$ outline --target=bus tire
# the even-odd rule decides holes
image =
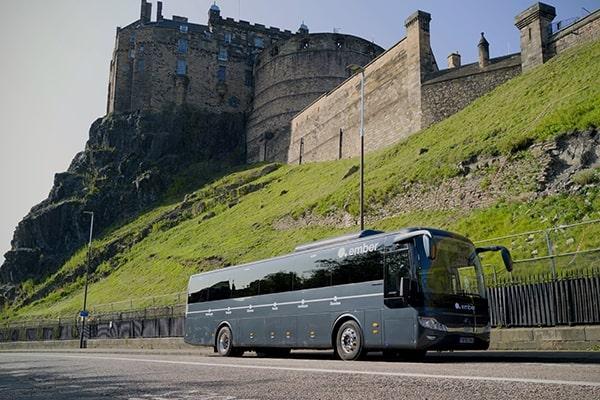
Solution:
[[[218,352],[220,356],[225,357],[237,357],[242,355],[243,351],[234,347],[233,344],[233,336],[231,330],[228,326],[223,326],[218,332],[217,336],[216,347]]]
[[[365,354],[363,334],[359,324],[353,320],[348,320],[339,327],[336,333],[335,351],[339,358],[346,361],[358,360]]]

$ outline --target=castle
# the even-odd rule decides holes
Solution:
[[[462,66],[460,54],[455,53],[448,55],[448,67],[440,70],[430,46],[430,14],[419,10],[405,20],[406,36],[387,51],[371,42],[355,36],[336,33],[310,33],[304,22],[296,32],[221,17],[219,7],[214,5],[209,8],[207,25],[191,23],[184,17],[163,18],[161,1],[157,2],[156,20],[152,21],[152,4],[141,0],[140,19],[123,28],[117,28],[115,49],[111,63],[106,113],[161,109],[167,106],[189,104],[213,113],[242,113],[246,121],[246,162],[277,161],[293,163],[339,159],[356,156],[359,148],[358,122],[360,75],[350,76],[348,65],[364,66],[366,112],[365,116],[366,150],[370,151],[390,145],[459,111],[474,100],[510,79],[544,62],[575,44],[600,38],[600,9],[572,23],[553,23],[556,13],[554,7],[541,3],[534,4],[516,17],[515,24],[520,33],[521,52],[490,59],[489,44],[483,33],[478,43],[479,61]]]

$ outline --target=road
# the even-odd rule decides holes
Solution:
[[[103,353],[87,352],[12,352],[0,353],[0,399],[169,399],[433,399],[437,400],[446,399],[600,399],[600,353],[503,353],[499,352],[437,353],[430,355],[421,363],[386,361],[374,354],[363,361],[347,362],[332,360],[330,353],[318,352],[293,353],[289,359],[264,359],[250,356],[226,359],[207,354],[196,355],[144,353]]]

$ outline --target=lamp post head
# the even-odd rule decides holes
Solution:
[[[361,66],[357,64],[351,64],[346,67],[349,72],[353,75],[357,73],[364,73],[365,69]]]

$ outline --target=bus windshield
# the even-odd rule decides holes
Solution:
[[[474,247],[471,243],[448,237],[437,236],[435,239],[437,254],[434,260],[429,260],[418,270],[418,276],[423,294],[450,295],[471,295],[485,297],[482,269]]]

